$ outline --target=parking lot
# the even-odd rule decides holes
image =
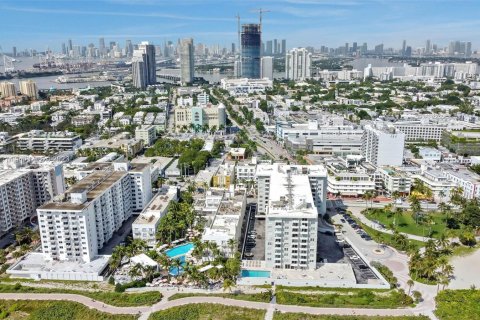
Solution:
[[[335,223],[342,226],[342,233],[356,246],[360,248],[366,248],[370,249],[376,245],[376,243],[372,241],[371,237],[347,214],[345,209],[341,208],[330,207],[329,213]],[[369,280],[378,279],[378,278],[368,265],[368,262],[364,261],[360,255],[347,243],[345,242],[343,246],[343,252],[345,256],[345,260],[351,264],[355,274],[358,283],[363,284],[368,283]]]
[[[342,263],[346,262],[343,250],[337,241],[336,236],[327,234],[319,233],[317,241],[317,262],[322,263],[322,262],[327,263]]]
[[[265,219],[258,219],[256,216],[256,206],[252,205],[249,216],[246,217],[247,221],[246,234],[243,235],[242,239],[244,239],[245,245],[245,249],[242,258],[246,260],[265,260],[265,244],[264,240],[265,232]]]

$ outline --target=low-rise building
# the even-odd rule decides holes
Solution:
[[[164,187],[154,196],[150,202],[135,220],[132,225],[133,239],[140,239],[146,241],[149,247],[155,247],[156,241],[156,232],[161,218],[163,218],[168,211],[169,204],[173,201],[178,201],[178,188],[173,186],[171,187]]]
[[[174,110],[175,124],[176,131],[192,129],[196,131],[202,131],[207,126],[211,128],[215,127],[217,130],[221,127],[225,127],[226,123],[226,114],[225,107],[222,103],[215,105],[209,103],[205,105],[199,105],[192,107],[181,107],[177,106]]]
[[[135,139],[138,140],[143,140],[144,144],[144,145],[149,146],[153,145],[155,143],[156,139],[156,130],[155,126],[143,125],[141,126],[136,128],[135,131]]]
[[[272,88],[273,86],[273,81],[267,78],[263,79],[251,79],[247,78],[233,79],[229,79],[223,78],[225,79],[221,79],[221,83],[222,89],[227,90],[232,95],[247,95],[253,93],[265,92],[265,89]]]
[[[82,114],[80,115],[79,115],[72,117],[71,122],[75,127],[78,127],[88,125],[92,123],[95,119],[95,116],[91,114]]]
[[[11,136],[6,132],[0,132],[0,153],[3,154],[13,152],[17,138],[18,137],[12,136]]]
[[[206,226],[203,234],[202,235],[202,241],[215,242],[220,250],[228,255],[232,255],[237,249],[240,240],[246,205],[246,193],[243,191],[238,191],[221,192],[221,199],[216,204],[217,209],[206,216]],[[206,201],[205,201],[205,205],[212,205]]]
[[[384,190],[391,194],[395,192],[399,192],[401,194],[409,194],[410,192],[412,182],[412,178],[404,172],[393,167],[386,166],[384,167],[379,167],[378,172],[383,182]]]
[[[33,130],[25,134],[18,135],[17,147],[21,150],[28,150],[41,152],[54,151],[73,151],[81,147],[82,143],[82,140],[80,136],[74,133],[66,131],[64,132],[46,132],[42,130]]]
[[[226,163],[219,166],[219,167],[215,174],[213,175],[212,180],[212,186],[215,187],[229,189],[232,184],[233,186],[235,175],[235,165]]]
[[[422,159],[432,161],[438,162],[441,161],[442,155],[442,154],[438,149],[430,147],[418,147],[419,151],[418,152]]]
[[[136,155],[142,151],[144,147],[143,140],[139,140],[132,138],[130,133],[126,132],[122,132],[108,139],[102,140],[95,140],[92,144],[84,147],[90,148],[99,149],[105,152],[120,150],[125,155],[128,157],[132,157]]]

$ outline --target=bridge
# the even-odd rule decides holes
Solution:
[[[8,56],[1,52],[1,48],[0,51],[0,57],[3,61],[4,72],[6,73],[15,71],[14,70],[14,63],[15,59]]]
[[[168,80],[176,82],[179,82],[181,80],[180,76],[168,74],[158,74],[157,72],[157,78],[159,78]]]

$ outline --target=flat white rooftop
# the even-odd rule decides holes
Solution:
[[[293,166],[276,163],[272,165],[259,165],[257,168],[257,176],[270,176],[269,193],[269,201],[267,211],[267,215],[279,215],[312,217],[318,215],[312,196],[309,176],[327,176],[326,169],[322,166]]]
[[[110,256],[108,255],[100,255],[96,257],[89,263],[85,263],[70,261],[55,261],[47,260],[45,254],[38,252],[34,252],[26,255],[20,260],[8,269],[7,273],[15,277],[38,279],[78,280],[98,281],[102,281],[103,277],[99,275],[107,267]]]

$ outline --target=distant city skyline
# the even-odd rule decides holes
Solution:
[[[9,28],[2,36],[0,45],[4,52],[10,52],[15,45],[18,51],[31,48],[42,52],[48,47],[56,51],[61,51],[61,44],[71,38],[76,44],[87,45],[91,42],[97,45],[99,37],[108,41],[117,41],[123,46],[127,38],[136,44],[144,40],[161,45],[167,40],[192,37],[196,43],[215,44],[228,47],[237,42],[237,25],[235,15],[239,14],[243,23],[258,23],[258,7],[271,11],[264,14],[262,39],[287,39],[289,48],[310,46],[319,47],[323,45],[335,47],[354,42],[367,42],[370,49],[381,42],[386,47],[401,48],[404,38],[412,48],[425,46],[426,39],[446,48],[451,40],[472,41],[473,50],[477,50],[480,22],[477,17],[480,2],[466,0],[450,1],[376,0],[288,0],[232,1],[227,3],[221,0],[185,0],[174,2],[159,0],[100,0],[70,1],[66,0],[44,1],[25,0],[20,3],[14,0],[3,0],[0,5],[3,25]]]

